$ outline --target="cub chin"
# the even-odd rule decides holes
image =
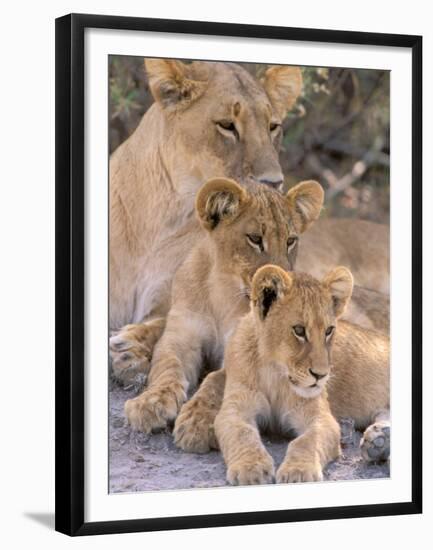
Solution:
[[[267,265],[258,270],[252,281],[251,311],[243,317],[226,348],[224,359],[226,382],[222,406],[215,420],[215,434],[227,466],[228,483],[241,485],[273,482],[275,474],[273,460],[261,442],[259,427],[276,426],[283,432],[294,431],[296,436],[289,444],[285,458],[275,473],[277,483],[316,481],[321,480],[323,466],[340,455],[340,428],[329,407],[326,385],[331,373],[333,345],[338,333],[338,322],[352,293],[353,281],[350,271],[343,267],[337,267],[320,282],[309,275],[301,273],[287,273],[277,266]]]

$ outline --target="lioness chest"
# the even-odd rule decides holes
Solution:
[[[137,324],[155,313],[165,315],[170,308],[172,280],[175,274],[199,239],[201,230],[195,219],[191,218],[185,225],[175,228],[168,228],[149,243],[145,252],[136,259],[134,269],[135,274],[134,279],[131,283],[131,288],[135,289],[135,293],[130,293],[132,300],[130,311],[126,312],[128,317],[124,319],[123,323],[133,322]]]

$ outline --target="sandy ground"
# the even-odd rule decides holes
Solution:
[[[110,446],[110,478],[109,482],[110,492],[114,493],[153,490],[166,490],[221,486],[225,485],[225,466],[220,452],[216,451],[201,455],[184,453],[175,446],[169,431],[150,435],[134,432],[126,425],[123,409],[124,401],[136,394],[132,391],[126,391],[114,385],[110,392],[110,415],[109,424]],[[340,458],[327,466],[324,478],[332,481],[390,477],[389,464],[368,464],[362,459],[358,448],[361,433],[357,432],[351,433],[349,429],[347,440],[343,448],[343,454]],[[276,465],[281,463],[287,447],[287,441],[280,438],[264,436],[264,441],[268,450],[273,457]]]

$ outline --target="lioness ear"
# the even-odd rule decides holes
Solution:
[[[273,66],[266,71],[264,76],[261,81],[271,102],[281,118],[284,119],[287,115],[288,111],[292,108],[301,92],[303,80],[301,71],[299,67],[287,66]]]
[[[326,275],[322,282],[329,290],[332,297],[335,315],[338,317],[342,315],[348,302],[352,294],[353,286],[353,277],[350,271],[344,267],[337,267]]]
[[[268,314],[272,304],[288,292],[292,285],[292,275],[279,267],[274,265],[265,265],[257,270],[253,278],[252,283],[251,298],[253,305],[257,308],[260,319],[264,320]]]
[[[320,184],[315,181],[306,181],[298,184],[289,190],[286,196],[287,197],[294,222],[299,232],[304,232],[319,216],[323,205],[324,197],[324,191]]]
[[[240,212],[247,200],[248,194],[243,188],[234,181],[226,178],[213,178],[204,184],[198,192],[196,199],[196,210],[199,218],[204,228],[210,231],[216,228],[219,223],[223,221],[233,220]]]
[[[194,63],[187,65],[177,60],[159,59],[145,59],[145,67],[148,77],[150,89],[155,100],[159,102],[163,107],[168,107],[177,105],[181,103],[185,105],[199,97],[205,90],[207,83],[207,72],[202,64],[198,63]]]

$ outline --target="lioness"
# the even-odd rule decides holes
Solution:
[[[342,320],[337,324],[351,296],[353,281],[351,273],[345,268],[340,267],[327,274],[321,283],[309,275],[298,273],[287,273],[277,266],[265,266],[258,270],[252,281],[250,312],[240,320],[238,327],[226,346],[223,369],[210,374],[190,401],[184,405],[177,419],[174,432],[177,444],[186,451],[205,452],[219,444],[228,466],[228,480],[232,483],[262,483],[270,480],[273,474],[272,460],[260,441],[257,424],[268,425],[284,430],[292,427],[299,436],[289,446],[286,458],[277,473],[277,481],[310,481],[321,479],[323,465],[337,456],[339,447],[337,422],[331,417],[330,409],[336,418],[353,417],[357,428],[367,428],[361,441],[361,453],[367,461],[382,460],[389,458],[390,442],[389,401],[389,338],[382,333],[364,328]],[[214,418],[217,441],[214,433]]]
[[[131,380],[130,374],[147,370],[153,346],[161,334],[170,305],[171,284],[174,274],[201,236],[199,225],[194,215],[194,197],[200,186],[211,177],[230,177],[247,186],[256,182],[279,188],[284,178],[277,156],[282,136],[281,124],[301,92],[302,76],[299,67],[279,66],[270,67],[259,81],[238,65],[231,63],[196,62],[189,64],[167,59],[146,59],[145,65],[155,103],[148,109],[134,133],[111,156],[110,165],[110,329],[118,331],[113,337],[110,348],[116,378]],[[359,230],[356,222],[351,222],[351,231],[341,230],[339,221],[334,221],[308,241],[301,258],[314,263],[316,255],[321,258],[314,265],[321,268],[343,263],[350,267],[357,281],[372,289],[382,290],[388,282],[388,247],[384,228],[365,222]],[[353,252],[366,249],[361,261]],[[363,321],[363,306],[358,314],[359,320]]]
[[[196,198],[196,212],[203,228],[202,237],[175,275],[172,288],[172,304],[164,331],[154,350],[147,387],[141,395],[125,402],[126,417],[133,428],[146,432],[165,427],[169,421],[174,420],[187,397],[188,390],[197,384],[204,357],[218,368],[221,364],[225,342],[235,328],[240,317],[248,311],[251,280],[256,270],[261,266],[272,261],[287,270],[291,270],[296,256],[298,236],[319,216],[323,202],[323,190],[317,182],[302,182],[290,190],[286,196],[263,185],[252,184],[246,189],[231,180],[217,178],[209,181],[199,191]]]
[[[168,312],[172,277],[201,234],[194,213],[194,198],[200,186],[212,177],[226,176],[241,182],[258,182],[278,187],[284,182],[278,155],[282,135],[281,123],[301,92],[302,78],[299,67],[280,66],[269,68],[260,83],[237,64],[195,62],[190,64],[164,59],[145,59],[145,66],[155,103],[149,108],[134,133],[113,154],[110,160],[110,328],[119,328],[128,323],[138,323],[149,316]]]

